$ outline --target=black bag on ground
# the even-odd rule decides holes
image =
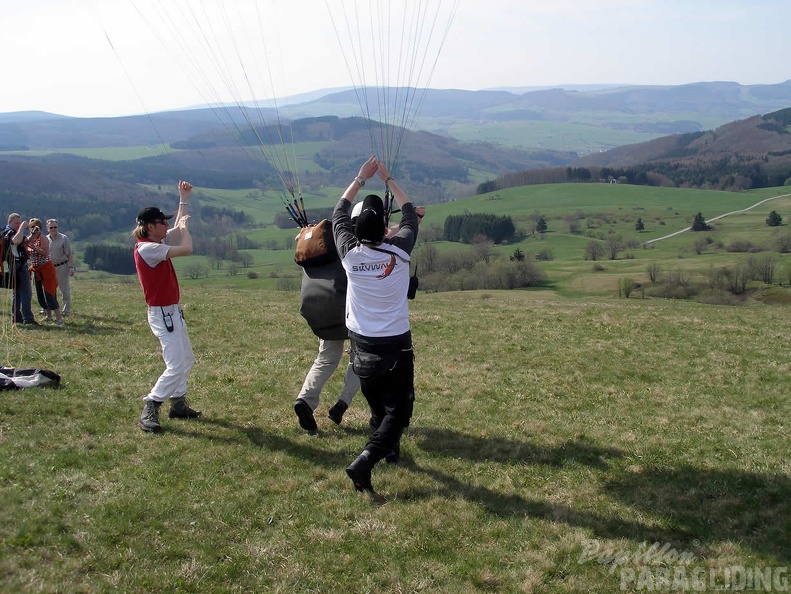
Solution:
[[[60,376],[53,371],[41,369],[20,369],[0,367],[0,390],[10,390],[47,385],[52,386],[57,386],[60,381]]]

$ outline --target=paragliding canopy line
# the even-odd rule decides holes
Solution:
[[[265,165],[261,172],[273,172],[282,187],[281,199],[286,209],[299,225],[304,218],[304,210],[297,201],[302,199],[294,140],[290,123],[281,117],[276,96],[288,97],[287,89],[275,92],[272,65],[277,63],[278,35],[277,16],[271,13],[263,14],[263,3],[238,0],[167,0],[128,0],[131,5],[172,61],[183,73],[226,131],[233,144],[249,158]]]
[[[461,0],[324,0],[363,116],[367,120],[372,152],[385,163],[392,174],[397,176],[397,167],[409,132],[414,131],[433,74],[459,4]]]

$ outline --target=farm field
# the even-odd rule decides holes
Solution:
[[[617,295],[620,278],[627,276],[643,283],[649,280],[647,266],[653,263],[666,273],[689,273],[703,282],[713,267],[735,266],[755,255],[749,251],[731,251],[732,244],[747,241],[756,248],[775,255],[778,260],[778,283],[790,284],[784,254],[776,253],[778,238],[789,235],[788,222],[791,218],[791,193],[785,188],[769,188],[741,193],[607,184],[559,184],[513,188],[456,201],[428,206],[415,254],[418,260],[427,240],[441,253],[462,252],[472,249],[469,245],[439,241],[446,217],[468,213],[485,213],[511,217],[523,238],[511,244],[493,246],[492,252],[506,261],[518,249],[529,257],[543,251],[549,252],[553,259],[538,263],[552,288],[564,296]],[[275,192],[262,194],[257,190],[197,190],[196,197],[201,204],[243,210],[255,220],[255,228],[238,230],[264,248],[248,251],[253,259],[249,268],[239,268],[231,275],[226,265],[214,269],[204,255],[175,260],[183,282],[210,286],[217,285],[241,288],[296,289],[299,285],[299,268],[293,264],[293,245],[296,229],[279,229],[273,223],[275,215],[284,210],[281,197]],[[585,246],[593,240],[604,246],[611,236],[631,245],[622,249],[613,261],[606,255],[596,262],[585,259]],[[708,219],[749,208],[766,199],[764,203],[744,212],[729,215],[712,222],[713,230],[700,233],[685,232],[666,239],[662,238],[689,227],[696,213],[700,212]],[[322,194],[305,198],[308,208],[333,208],[341,189],[323,187]],[[537,214],[545,216],[549,230],[542,234],[530,234],[530,218]],[[773,209],[785,216],[783,226],[768,227],[765,220]],[[186,272],[197,265],[202,266],[206,274],[192,280]],[[634,226],[639,217],[644,222],[645,230],[637,233]],[[98,273],[88,273],[90,278],[106,277]],[[696,241],[705,240],[705,245],[696,247]],[[571,233],[569,220],[577,226]]]
[[[122,279],[91,281],[80,274],[74,284],[74,311],[65,328],[14,329],[3,316],[4,366],[49,368],[62,375],[61,387],[5,391],[0,402],[0,590],[10,592],[638,592],[672,577],[710,592],[760,576],[784,585],[791,553],[788,381],[791,323],[785,307],[704,305],[686,301],[588,296],[568,298],[550,290],[419,294],[410,306],[416,353],[416,409],[399,466],[378,465],[372,479],[382,499],[370,499],[355,493],[343,470],[365,442],[368,418],[364,399],[358,395],[340,427],[325,417],[341,382],[334,376],[316,413],[321,435],[312,438],[299,428],[291,406],[315,354],[316,341],[299,315],[297,292],[184,283],[182,299],[198,361],[191,377],[190,399],[205,415],[197,422],[165,421],[162,434],[144,435],[136,426],[142,398],[162,368],[156,342],[147,326],[139,287]]]

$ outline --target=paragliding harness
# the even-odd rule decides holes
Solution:
[[[295,261],[299,266],[306,267],[325,265],[338,258],[337,251],[335,247],[331,224],[327,219],[323,219],[319,224],[302,227],[296,237]]]

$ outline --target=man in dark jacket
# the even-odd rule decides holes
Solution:
[[[345,323],[345,306],[347,283],[346,274],[337,255],[330,263],[303,267],[301,291],[301,302],[300,313],[305,318],[314,334],[319,338],[319,352],[305,379],[301,390],[293,406],[301,427],[311,434],[316,434],[317,426],[313,413],[318,406],[321,391],[342,360],[348,333]],[[336,402],[328,411],[328,417],[337,424],[341,423],[343,415],[360,387],[359,379],[353,370],[353,344],[345,372],[343,386]]]

